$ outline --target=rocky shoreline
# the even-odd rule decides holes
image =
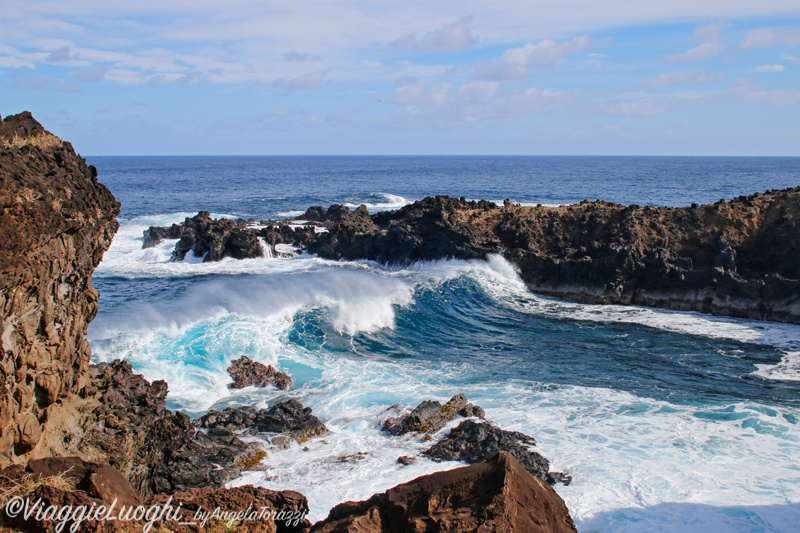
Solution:
[[[328,518],[313,526],[305,518],[309,504],[303,494],[252,487],[224,488],[227,483],[284,449],[324,435],[329,430],[308,408],[291,398],[262,409],[243,407],[212,411],[194,420],[166,408],[167,384],[162,381],[148,382],[123,361],[90,366],[91,350],[83,335],[97,311],[97,293],[90,285],[92,275],[118,228],[119,204],[72,147],[45,130],[29,113],[6,117],[0,124],[0,291],[3,393],[0,399],[0,504],[0,531],[56,531],[60,523],[80,531],[147,531],[150,525],[163,532],[238,531],[264,532],[341,531],[383,532],[431,529],[453,531],[576,531],[565,505],[549,484],[569,481],[565,474],[548,472],[548,461],[530,449],[535,443],[532,437],[499,429],[483,419],[484,411],[459,394],[444,405],[426,400],[414,409],[393,406],[386,432],[432,442],[426,454],[438,460],[462,460],[473,465],[419,478],[362,502],[348,502],[334,508]],[[323,220],[307,225],[273,223],[254,230],[247,222],[214,221],[206,212],[171,228],[150,228],[144,245],[154,245],[164,238],[176,238],[175,259],[182,259],[189,251],[208,260],[255,257],[280,244],[312,248],[336,223],[360,225],[367,211],[333,207],[308,213]],[[174,514],[113,520],[15,514],[7,504],[16,499],[41,502],[46,509],[97,509],[103,506],[173,506]],[[229,367],[233,388],[255,386],[291,389],[291,376],[243,357]],[[217,508],[231,512],[259,509],[270,512],[259,517],[197,522],[197,511]],[[247,438],[258,435],[267,447]],[[399,457],[401,465],[417,459]]]
[[[800,188],[762,192],[708,205],[678,208],[629,206],[597,201],[559,207],[525,207],[506,201],[502,207],[487,201],[474,202],[443,196],[426,198],[394,211],[370,215],[364,205],[354,211],[344,206],[312,207],[295,220],[263,221],[257,230],[244,221],[212,220],[205,212],[171,228],[151,228],[145,232],[145,247],[154,241],[148,235],[170,235],[179,239],[173,256],[180,260],[191,242],[195,255],[211,262],[226,257],[260,257],[264,251],[252,244],[245,255],[238,243],[262,241],[274,250],[276,244],[291,245],[329,259],[369,259],[392,264],[441,259],[485,259],[492,254],[500,254],[514,265],[523,281],[535,293],[586,303],[637,305],[761,320],[800,323]]]

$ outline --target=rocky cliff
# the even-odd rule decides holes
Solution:
[[[522,207],[506,201],[502,207],[488,202],[473,202],[446,197],[426,198],[396,211],[368,215],[364,209],[342,214],[342,206],[332,206],[333,218],[319,208],[311,208],[302,218],[311,217],[326,224],[330,231],[316,234],[307,249],[326,258],[366,258],[395,264],[444,258],[484,258],[491,254],[502,254],[516,266],[523,280],[533,292],[591,303],[640,305],[748,318],[800,323],[800,188],[767,192],[702,206],[675,208],[628,206],[598,201],[559,207]]]
[[[500,253],[516,266],[523,281],[536,293],[590,303],[639,305],[746,318],[800,323],[800,187],[739,197],[732,200],[680,208],[629,206],[597,201],[559,207],[526,207],[506,201],[502,207],[487,201],[474,202],[443,196],[426,198],[397,210],[370,215],[364,205],[353,211],[341,205],[311,207],[295,221],[263,221],[260,229],[250,228],[245,221],[210,220],[205,212],[171,228],[152,228],[145,232],[145,247],[159,241],[161,237],[181,238],[173,255],[180,260],[193,243],[214,242],[220,252],[212,254],[205,245],[194,252],[208,260],[243,256],[240,248],[225,243],[255,242],[260,237],[266,245],[291,244],[330,259],[369,259],[398,264],[447,258],[474,259]],[[253,244],[250,258],[261,253]]]
[[[90,285],[93,270],[100,261],[118,227],[116,220],[120,205],[107,188],[97,182],[97,171],[75,153],[72,146],[49,133],[27,113],[6,117],[0,125],[0,311],[0,344],[2,348],[0,375],[4,387],[0,393],[0,466],[51,455],[63,440],[59,435],[68,413],[65,404],[87,385],[91,350],[84,337],[88,324],[96,315],[98,294]]]

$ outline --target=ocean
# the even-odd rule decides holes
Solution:
[[[168,406],[196,416],[213,409],[245,404],[263,408],[289,396],[310,407],[332,432],[309,443],[267,457],[265,471],[249,472],[233,483],[297,490],[309,497],[311,522],[325,517],[332,506],[345,500],[360,500],[421,475],[462,465],[421,460],[408,467],[395,463],[400,455],[416,455],[429,445],[411,437],[391,437],[378,430],[386,409],[396,403],[415,405],[426,399],[445,401],[461,391],[500,427],[532,435],[553,469],[574,476],[570,486],[557,486],[581,532],[798,531],[800,511],[800,326],[633,307],[587,305],[533,295],[521,284],[512,266],[499,256],[485,261],[444,260],[391,268],[371,261],[330,261],[306,254],[291,258],[170,262],[174,240],[142,251],[142,231],[151,225],[168,225],[207,209],[216,217],[268,219],[299,216],[309,205],[366,204],[371,212],[395,208],[435,194],[537,205],[558,205],[597,199],[627,204],[681,206],[800,185],[800,158],[650,157],[219,157],[87,157],[122,205],[120,229],[92,280],[101,295],[99,313],[87,332],[96,362],[126,358],[138,373],[169,382]],[[242,355],[277,367],[293,376],[294,390],[228,389],[227,365]],[[364,452],[359,461],[342,463],[339,457]]]

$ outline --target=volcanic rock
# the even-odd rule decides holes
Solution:
[[[231,363],[227,370],[234,382],[228,387],[237,389],[252,386],[262,387],[273,386],[281,390],[285,390],[290,388],[292,384],[291,378],[288,374],[278,371],[271,365],[265,365],[257,361],[253,361],[245,356],[243,356]]]
[[[249,406],[238,407],[234,408],[230,407],[221,412],[213,410],[197,419],[195,423],[199,428],[214,429],[222,428],[228,431],[239,432],[246,434],[269,433],[276,433],[288,435],[298,442],[302,443],[315,436],[321,435],[327,431],[326,426],[313,415],[311,408],[303,407],[301,403],[293,399],[281,402],[267,409],[256,409]]]
[[[108,189],[97,182],[97,170],[76,154],[72,146],[50,134],[27,112],[5,118],[0,124],[0,347],[3,363],[0,367],[0,468],[16,462],[25,464],[30,457],[43,457],[63,451],[65,429],[74,414],[63,405],[76,397],[86,385],[91,353],[83,334],[97,311],[98,292],[90,285],[93,270],[101,260],[118,228],[116,218],[120,206]]]
[[[165,239],[180,239],[182,235],[182,228],[179,224],[174,224],[170,227],[160,227],[152,226],[148,229],[144,231],[143,240],[143,249],[156,246],[161,243]]]
[[[53,505],[58,507],[84,505],[88,508],[98,505],[137,506],[142,504],[142,498],[120,472],[107,464],[95,462],[88,462],[76,457],[54,457],[30,461],[27,466],[13,465],[0,472],[0,486],[9,496],[17,495],[28,499],[32,504],[41,498],[43,508]],[[59,521],[37,521],[32,517],[26,519],[23,512],[11,517],[4,508],[0,516],[4,524],[24,530],[51,533],[55,531]],[[113,524],[91,521],[82,524],[81,531],[106,531],[115,529]],[[74,522],[68,521],[64,530],[68,529]],[[22,487],[30,487],[30,492],[25,491]]]
[[[502,208],[490,202],[470,202],[445,196],[429,197],[392,211],[328,222],[329,232],[316,234],[307,251],[332,259],[369,259],[400,265],[422,260],[487,258],[491,254],[501,254],[514,265],[523,281],[534,292],[589,303],[639,305],[748,318],[800,323],[800,187],[740,197],[710,205],[679,208],[628,206],[599,201],[559,207],[526,207],[508,203]]]
[[[100,458],[121,471],[141,494],[148,496],[155,493],[170,492],[205,486],[220,487],[235,478],[265,455],[263,449],[256,443],[244,443],[231,431],[221,427],[207,432],[198,432],[187,416],[181,412],[173,413],[165,407],[167,384],[161,381],[150,383],[141,376],[133,373],[129,363],[121,360],[108,364],[102,364],[92,367],[95,407],[84,414],[81,421],[82,433],[75,433],[74,449],[83,456]]]
[[[466,397],[462,394],[457,394],[443,406],[437,401],[424,401],[409,413],[401,416],[387,419],[382,426],[382,430],[396,436],[410,432],[425,433],[436,433],[457,416],[484,418],[484,412],[481,408],[467,402]]]
[[[529,474],[510,454],[500,453],[487,462],[423,476],[360,502],[348,502],[335,506],[326,519],[314,525],[311,531],[317,533],[403,533],[415,531],[446,531],[452,533],[573,533],[577,531],[564,502],[546,482]]]
[[[559,481],[569,485],[571,478],[561,473],[549,473],[549,461],[538,453],[528,449],[536,444],[534,439],[522,433],[503,430],[487,422],[476,422],[472,420],[466,420],[449,432],[448,436],[422,453],[435,460],[442,461],[464,461],[468,463],[475,463],[488,460],[499,452],[506,452],[514,456],[523,467],[534,476],[547,480],[552,483]]]
[[[227,489],[197,488],[169,495],[157,495],[151,500],[151,504],[164,505],[171,499],[172,506],[181,505],[178,521],[162,522],[171,533],[206,533],[211,525],[221,522],[227,526],[227,521],[220,519],[210,519],[206,525],[197,521],[198,511],[210,514],[216,509],[230,513],[241,513],[245,518],[247,511],[251,512],[251,518],[232,522],[236,532],[247,533],[300,533],[308,531],[310,523],[305,517],[309,510],[307,499],[302,494],[289,490],[279,492],[249,485]],[[233,531],[222,527],[219,531]]]

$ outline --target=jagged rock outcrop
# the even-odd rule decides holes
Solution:
[[[485,414],[483,409],[468,402],[463,394],[456,394],[443,406],[437,401],[425,400],[410,412],[397,417],[388,418],[382,425],[382,430],[396,436],[411,432],[431,434],[438,431],[457,416],[483,418]]]
[[[179,239],[173,252],[173,260],[178,261],[184,260],[189,251],[205,262],[219,261],[227,257],[241,259],[263,257],[264,249],[259,239],[263,239],[265,245],[271,247],[272,256],[281,255],[274,250],[276,244],[286,244],[298,247],[305,246],[314,239],[315,229],[311,226],[299,226],[290,224],[288,220],[276,221],[262,221],[264,227],[256,228],[254,220],[213,219],[207,211],[201,211],[194,217],[186,218],[184,222],[167,227],[152,226],[143,232],[143,249],[159,245],[165,239]]]
[[[247,230],[245,220],[212,219],[209,212],[202,211],[194,217],[186,218],[181,230],[180,240],[176,245],[173,256],[177,260],[183,260],[188,252],[192,251],[196,257],[203,258],[204,262],[221,260],[225,257],[232,257],[238,259],[263,257],[263,250],[255,232]],[[154,235],[154,228],[150,228],[145,235],[145,248],[148,243],[148,231],[150,240],[155,240],[158,234]],[[169,235],[177,232],[171,227],[168,232],[159,232]]]
[[[557,533],[577,531],[562,499],[546,482],[529,474],[510,454],[500,453],[490,461],[421,477],[360,502],[347,502],[334,507],[326,519],[314,525],[311,531],[315,533],[403,533],[411,531],[445,531],[453,533]]]
[[[265,365],[262,363],[252,360],[245,356],[241,356],[240,358],[232,362],[227,370],[233,381],[228,387],[236,389],[252,386],[262,387],[273,386],[281,390],[288,390],[292,385],[292,379],[288,374],[278,371],[271,365]]]
[[[166,409],[167,384],[162,381],[149,382],[140,375],[134,374],[129,363],[123,360],[109,364],[102,364],[92,367],[93,377],[84,405],[92,406],[79,417],[80,429],[70,438],[77,453],[85,457],[94,457],[110,464],[121,471],[142,495],[147,496],[156,493],[167,493],[205,486],[218,488],[239,476],[242,471],[258,463],[266,454],[259,444],[243,442],[232,430],[219,427],[199,433],[187,415]]]
[[[317,417],[313,415],[311,407],[304,407],[298,400],[291,399],[282,401],[266,409],[257,409],[248,406],[236,407],[230,407],[221,412],[213,410],[195,420],[195,424],[199,427],[211,430],[223,429],[228,431],[251,435],[260,433],[273,434],[283,437],[289,437],[300,443],[329,431],[326,427]],[[282,439],[274,443],[276,447],[285,447],[289,444]]]
[[[508,452],[530,473],[551,483],[561,482],[568,485],[572,478],[560,472],[549,472],[549,461],[540,454],[529,449],[536,444],[533,438],[519,432],[503,430],[487,422],[476,422],[472,420],[466,420],[450,431],[446,437],[422,453],[437,461],[463,461],[471,464],[488,460],[500,452]]]
[[[308,246],[308,251],[327,258],[372,259],[393,264],[445,258],[485,258],[490,254],[501,254],[516,266],[521,277],[533,292],[592,303],[640,305],[739,317],[800,323],[800,187],[751,195],[709,205],[678,208],[659,208],[621,205],[598,201],[560,207],[521,207],[506,201],[502,208],[488,202],[471,202],[443,196],[421,200],[392,212],[341,217],[333,222],[326,222],[329,232],[317,234]]]
[[[98,294],[90,285],[93,270],[100,261],[118,227],[119,204],[107,188],[97,182],[97,169],[88,166],[69,144],[49,133],[27,113],[5,117],[0,126],[0,348],[2,352],[0,379],[5,385],[0,393],[0,466],[24,462],[30,457],[44,457],[53,453],[51,445],[63,439],[60,434],[65,418],[72,416],[63,404],[75,396],[88,384],[90,348],[84,337],[88,324],[96,315]]]

